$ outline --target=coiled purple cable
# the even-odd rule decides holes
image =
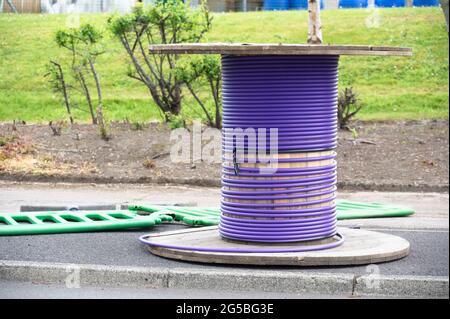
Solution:
[[[335,236],[337,232],[336,206],[334,201],[336,196],[336,154],[332,151],[337,145],[338,56],[223,56],[222,60],[223,70],[223,124],[224,130],[253,128],[256,132],[259,128],[266,128],[266,136],[257,136],[258,141],[252,144],[245,138],[238,144],[238,139],[246,136],[246,132],[233,130],[233,139],[224,134],[223,149],[221,217],[219,231],[222,237],[238,241],[269,243],[281,243],[317,240]],[[308,153],[308,157],[288,158],[279,158],[278,163],[298,164],[307,163],[307,167],[289,167],[267,172],[259,168],[262,163],[254,158],[253,165],[246,165],[249,159],[244,156],[251,150],[258,150],[260,139],[264,139],[267,147],[273,137],[268,134],[271,127],[278,130],[278,153]],[[315,245],[313,249],[323,249],[341,245],[343,238],[335,242],[322,245]],[[244,155],[236,155],[236,149],[243,151]],[[303,247],[297,247],[297,251],[304,251]],[[317,155],[310,155],[317,150]],[[273,252],[281,251],[274,248]]]
[[[278,152],[302,152],[335,149],[337,145],[337,109],[338,87],[338,56],[226,56],[222,56],[223,89],[222,93],[223,103],[223,128],[278,128]],[[230,151],[233,147],[232,143],[224,141],[224,150]]]

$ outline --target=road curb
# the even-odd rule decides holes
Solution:
[[[255,269],[249,270],[210,270],[190,268],[176,268],[171,270],[155,267],[138,267],[95,265],[84,265],[56,263],[19,261],[0,261],[0,280],[29,282],[47,284],[71,284],[79,282],[80,286],[85,286],[99,285],[109,287],[163,288],[188,289],[214,289],[240,291],[257,291],[287,293],[313,293],[346,296],[380,296],[440,298],[449,296],[448,277],[410,276],[385,276],[373,277],[373,275],[358,277],[352,274],[337,273],[303,273],[298,270],[275,271]]]
[[[388,292],[394,296],[416,297],[429,298],[440,298],[444,297],[448,298],[449,294],[449,282],[448,277],[438,276],[440,277],[428,276],[381,276],[375,281],[371,275],[357,278],[354,293],[354,295],[370,295],[377,294],[378,291]]]

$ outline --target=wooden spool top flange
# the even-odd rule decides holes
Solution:
[[[369,56],[412,56],[412,49],[403,47],[392,47],[359,45],[321,45],[299,44],[258,44],[236,43],[182,43],[178,44],[168,44],[150,45],[149,49],[151,53],[182,54],[210,54],[233,55],[313,55],[346,55]]]

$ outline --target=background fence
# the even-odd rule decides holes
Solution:
[[[88,13],[117,12],[124,13],[129,12],[136,2],[143,2],[147,4],[158,0],[0,0],[0,12],[7,13],[13,12],[22,13]],[[208,0],[208,5],[211,11],[218,12],[243,11],[276,10],[301,10],[307,8],[307,0]],[[366,8],[372,5],[379,7],[431,6],[439,6],[439,0],[321,0],[321,9],[351,8]],[[199,0],[191,0],[191,5],[195,7],[199,4]]]

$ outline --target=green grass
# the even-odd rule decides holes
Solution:
[[[443,14],[439,8],[379,9],[380,24],[378,28],[368,28],[365,23],[370,12],[364,9],[342,10],[323,10],[322,17],[324,39],[326,43],[341,44],[360,44],[406,46],[413,48],[414,57],[342,57],[340,65],[340,87],[353,86],[366,106],[357,117],[368,120],[448,118],[448,39]],[[56,47],[52,37],[56,30],[65,27],[67,15],[15,15],[1,14],[0,19],[0,121],[22,119],[28,122],[45,122],[66,117],[64,109],[50,91],[44,78],[45,66],[49,59],[62,59],[65,52]],[[305,43],[307,28],[307,11],[288,11],[282,12],[228,13],[215,15],[213,29],[204,41],[245,42]],[[110,39],[107,53],[98,62],[104,89],[106,118],[113,120],[147,121],[159,117],[159,112],[153,103],[145,87],[126,76],[127,58],[118,41]],[[107,15],[82,15],[81,22],[91,22],[105,29]],[[191,98],[184,101],[184,111],[194,117]],[[78,111],[76,115],[81,120],[89,120],[87,112]]]

